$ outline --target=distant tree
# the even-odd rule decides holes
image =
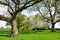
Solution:
[[[45,7],[48,9],[47,15],[49,15],[49,16],[43,16],[46,19],[46,21],[52,24],[50,25],[51,26],[51,30],[53,32],[55,31],[55,27],[54,27],[57,22],[60,22],[60,17],[59,17],[59,14],[58,14],[57,9],[58,7],[57,6],[58,6],[58,0],[54,0],[54,2],[52,2],[52,0],[46,0],[46,1],[44,1]],[[40,12],[40,10],[38,10],[40,12],[41,15],[44,15]],[[54,10],[51,9],[54,7]],[[52,13],[54,11],[54,13]],[[59,18],[58,17],[59,17]],[[52,26],[51,25],[52,25]]]
[[[30,19],[31,18],[27,17],[26,18],[22,24],[23,28],[23,29],[28,30],[29,30],[30,27],[31,29],[31,24]]]
[[[21,22],[24,22],[26,17],[26,15],[19,13],[16,18],[17,24],[18,32],[20,28],[23,23]]]
[[[51,26],[51,30],[53,32],[55,31],[55,27],[54,27],[57,22],[60,22],[60,13],[59,10],[60,10],[59,5],[60,5],[60,1],[59,0],[44,0],[42,1],[43,4],[42,5],[44,5],[44,8],[43,9],[45,9],[45,10],[42,10],[41,8],[42,8],[43,6],[42,7],[40,7],[41,5],[39,6],[39,4],[35,4],[35,6],[34,6],[36,10],[39,11],[40,14],[41,14],[42,17],[41,19],[43,18],[43,20],[45,20],[45,22],[47,22],[47,25],[48,23],[51,23],[50,27]],[[46,10],[46,8],[48,9]],[[54,13],[52,13],[54,11]],[[38,5],[36,6],[36,5]],[[53,9],[53,8],[55,8]],[[40,10],[41,9],[41,10]],[[47,12],[47,13],[46,12]],[[51,26],[52,25],[52,26]]]

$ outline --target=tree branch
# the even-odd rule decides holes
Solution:
[[[12,1],[16,6],[16,4],[20,4],[20,0],[12,0]]]
[[[37,0],[39,1],[35,1],[33,4],[26,6],[21,7],[18,11],[17,9],[17,12],[20,12],[29,7],[32,6],[37,3],[41,2],[43,0]],[[29,3],[32,1],[28,2]],[[26,3],[25,5],[27,5]]]
[[[57,0],[55,0],[55,12],[53,16],[55,18],[57,11]]]
[[[60,19],[55,22],[55,23],[60,22]]]
[[[16,4],[14,0],[11,1],[15,4]]]
[[[10,19],[5,17],[1,15],[0,16],[0,20],[1,20],[5,21],[10,22]]]
[[[32,0],[23,4],[25,5],[23,7],[27,5],[28,4],[34,0]]]
[[[13,13],[14,11],[10,5],[6,3],[0,2],[0,4],[2,4],[6,6],[10,7],[10,8],[12,11]]]
[[[8,13],[9,12],[11,16],[13,16],[12,12],[9,11],[9,7],[8,9]]]
[[[26,8],[32,6],[37,3],[41,2],[43,0],[36,0],[35,2],[30,5],[24,7]]]
[[[40,13],[43,18],[48,20],[51,21],[49,18],[45,17],[44,16],[40,11],[38,7],[39,14]]]

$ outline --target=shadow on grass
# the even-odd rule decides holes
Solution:
[[[18,33],[20,34],[38,34],[38,32],[43,32],[45,30],[23,30]]]
[[[10,35],[11,31],[0,31],[0,36],[9,37],[10,37]]]
[[[11,36],[9,35],[0,35],[0,36],[9,37]]]
[[[56,32],[52,32],[49,30],[23,30],[18,32],[20,33],[18,34],[33,34],[44,33],[44,34],[49,33],[60,33],[60,30],[56,30]],[[0,36],[9,37],[10,37],[11,31],[0,31]]]
[[[24,31],[19,31],[19,34],[37,34],[37,32],[42,32],[42,30],[38,31],[28,30],[22,30]],[[0,36],[9,37],[10,37],[11,31],[0,31]]]
[[[42,30],[39,31],[35,30],[37,31],[33,30],[35,31],[31,30],[22,30],[24,31],[19,31],[19,34],[37,34],[37,32],[42,32]],[[9,37],[10,37],[11,31],[5,31],[7,30],[3,31],[0,31],[0,36]]]

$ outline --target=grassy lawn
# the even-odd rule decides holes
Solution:
[[[0,40],[60,40],[60,30],[56,30],[56,32],[50,32],[50,30],[45,30],[41,31],[43,30],[37,31],[22,31],[18,33],[20,34],[18,38],[15,38],[9,37],[10,31],[8,31],[4,30],[6,31],[0,31]]]

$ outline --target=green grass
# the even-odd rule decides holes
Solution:
[[[36,31],[22,31],[18,33],[20,34],[18,38],[9,37],[10,31],[5,31],[7,30],[3,31],[0,31],[0,40],[60,40],[60,30],[56,30],[56,32],[50,32],[50,30],[46,30]]]

